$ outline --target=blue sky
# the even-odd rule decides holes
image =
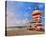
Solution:
[[[24,25],[24,24],[21,24],[21,22],[23,23],[23,20],[26,22],[26,21],[32,20],[32,12],[33,10],[38,7],[40,11],[42,11],[43,12],[43,16],[42,16],[43,21],[42,22],[44,23],[44,8],[45,8],[45,6],[44,3],[34,3],[34,2],[17,2],[17,1],[7,1],[7,12],[10,13],[9,16],[12,17],[12,15],[14,15],[13,18],[8,21],[12,20],[11,24],[13,22],[14,25],[19,26],[20,24],[22,25]],[[16,23],[14,24],[14,21],[16,22],[17,21],[18,22],[19,21],[19,23],[18,24]],[[10,18],[8,17],[8,19]],[[13,20],[15,18],[15,20]],[[20,21],[22,21],[20,22]],[[11,13],[12,13],[12,14]],[[11,14],[11,15],[10,14]],[[9,23],[10,23],[10,22]]]

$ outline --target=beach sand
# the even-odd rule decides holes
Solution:
[[[7,32],[7,36],[13,36],[24,35],[33,35],[40,34],[44,34],[44,32],[42,31],[36,31],[32,30],[20,29],[14,30],[16,29],[12,30],[8,30]]]

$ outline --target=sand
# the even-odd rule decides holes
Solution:
[[[36,31],[32,30],[20,29],[14,30],[16,29],[12,30],[8,30],[7,32],[7,36],[13,36],[24,35],[31,35],[42,34],[45,32],[41,31]]]

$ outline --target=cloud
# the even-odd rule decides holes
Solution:
[[[7,11],[7,26],[14,26],[15,22],[16,18],[15,20],[15,16],[13,12]]]
[[[15,17],[20,17],[20,15],[16,14],[13,12],[11,12],[7,10],[7,25],[8,27],[13,26],[25,26],[26,25],[25,22],[26,24],[28,19],[26,18],[22,20],[18,18]]]

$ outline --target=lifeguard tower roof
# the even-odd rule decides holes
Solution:
[[[32,16],[38,15],[42,15],[42,12],[39,10],[34,10],[32,14]]]

